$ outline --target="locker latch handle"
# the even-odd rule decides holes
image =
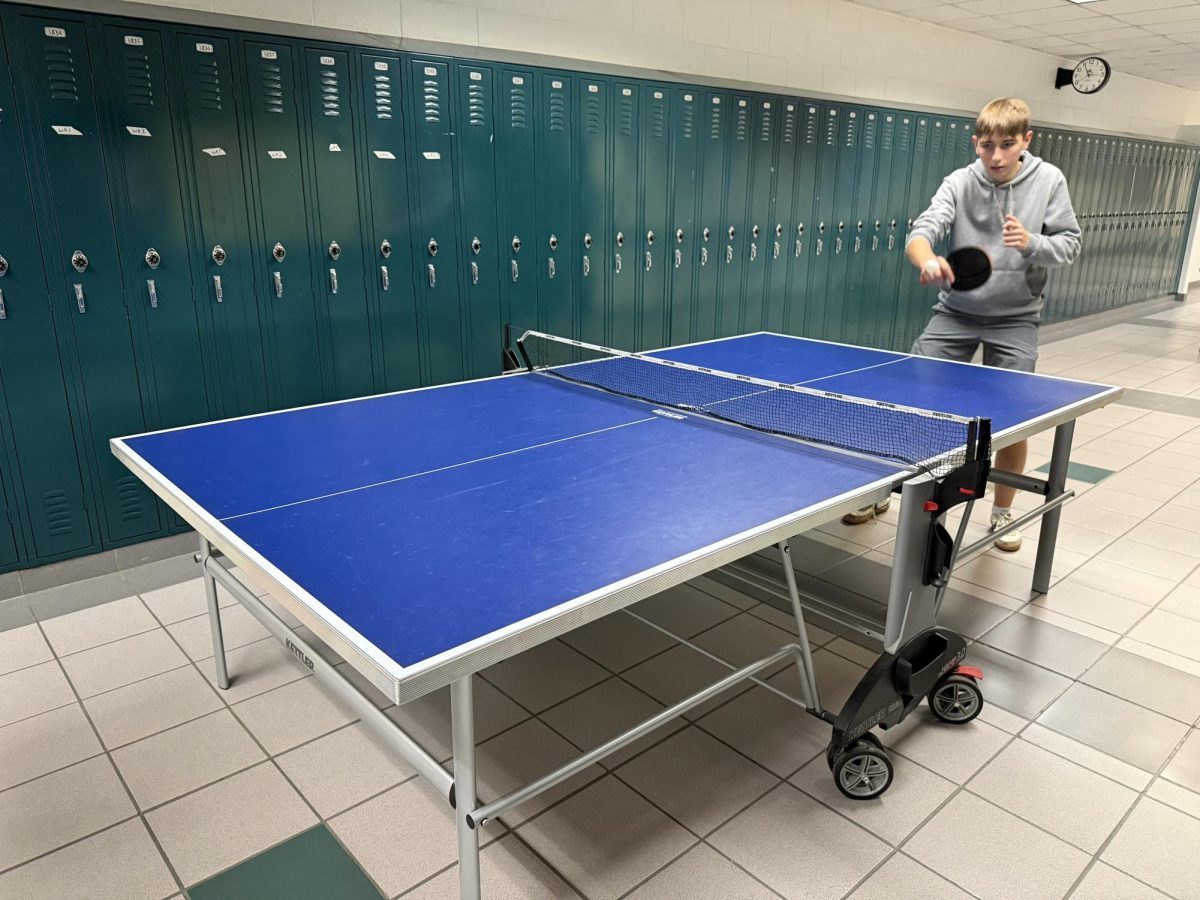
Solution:
[[[877,235],[872,235],[872,252],[877,251],[879,246],[879,239]]]
[[[334,268],[329,268],[329,272],[330,290],[331,294],[338,294],[338,281],[337,270]]]
[[[590,274],[590,259],[588,255],[583,255],[583,276],[586,277]]]
[[[519,275],[519,266],[517,260],[511,260],[511,279],[514,283],[518,281]]]
[[[548,259],[548,276],[551,280],[555,277],[556,273],[556,264],[555,259],[552,257]]]
[[[795,249],[794,254],[797,259],[802,255],[802,242],[798,238],[795,242]]]
[[[682,259],[682,253],[680,249],[676,248],[674,252],[675,266],[677,269],[681,267]]]
[[[750,252],[749,256],[751,261],[756,260],[757,256],[757,243],[752,243],[750,246]]]
[[[283,284],[281,271],[273,271],[273,279],[275,291],[277,298],[283,298]]]
[[[841,254],[843,245],[842,239],[840,236],[835,239],[835,254]]]
[[[86,313],[86,305],[83,285],[80,283],[75,283],[73,286],[78,309],[81,314]]]
[[[727,264],[732,263],[733,259],[733,248],[731,244],[727,245],[726,258]]]
[[[818,237],[816,248],[816,255],[819,256],[823,253],[823,239]]]
[[[158,301],[156,289],[156,284],[154,279],[147,279],[146,283],[148,291],[149,299],[151,308],[158,308]]]
[[[477,285],[479,282],[479,264],[475,261],[471,261],[472,283]]]
[[[614,254],[615,264],[615,272],[618,274],[622,271],[622,255],[619,253]]]
[[[709,252],[707,247],[701,247],[701,265],[706,266],[708,262]]]
[[[384,265],[380,266],[381,284],[381,288],[384,292],[389,290],[389,276],[388,267]]]
[[[7,313],[2,289],[0,289],[0,320],[3,320],[7,318]]]
[[[645,256],[645,267],[646,271],[650,271],[652,268],[652,255],[650,251],[646,251]]]
[[[428,279],[429,287],[432,288],[436,286],[436,272],[434,264],[428,264],[427,267]]]
[[[780,241],[776,240],[773,245],[773,259],[778,259],[780,255],[781,249]]]
[[[854,254],[860,252],[861,248],[861,238],[856,235],[854,241]]]
[[[217,303],[223,303],[223,293],[222,280],[220,275],[212,275],[215,295],[215,299]]]

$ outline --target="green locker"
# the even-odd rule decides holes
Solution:
[[[798,104],[800,119],[793,191],[791,205],[793,219],[787,281],[787,296],[784,314],[783,329],[785,333],[802,336],[811,336],[807,329],[812,301],[810,272],[815,244],[813,225],[814,208],[817,192],[816,180],[818,173],[822,121],[820,107],[812,101],[802,101]]]
[[[247,96],[247,145],[254,227],[252,272],[258,290],[264,333],[264,353],[270,406],[277,409],[313,404],[326,399],[325,381],[332,378],[322,335],[323,323],[314,289],[313,255],[308,230],[310,195],[305,179],[301,131],[300,77],[295,49],[290,43],[248,41],[242,46]]]
[[[894,270],[887,269],[887,262],[894,256],[897,244],[895,229],[897,214],[894,209],[893,196],[896,192],[892,181],[896,174],[898,115],[889,109],[872,110],[877,119],[877,133],[875,154],[875,174],[867,224],[868,236],[865,240],[865,263],[861,287],[862,299],[862,326],[856,340],[864,346],[885,347],[890,345],[892,325],[895,317],[895,285],[885,280],[890,271],[894,281]]]
[[[813,230],[809,233],[812,253],[807,290],[808,295],[803,335],[812,338],[830,338],[833,320],[840,315],[840,304],[830,298],[830,265],[836,222],[835,199],[844,114],[842,107],[835,105],[820,105],[820,143],[817,156],[817,169],[814,187]]]
[[[579,157],[578,197],[580,245],[579,298],[580,336],[583,341],[603,345],[611,344],[607,298],[610,255],[608,201],[610,95],[612,87],[606,78],[580,78],[577,84],[579,116],[577,120]]]
[[[85,447],[99,487],[101,534],[106,544],[148,537],[162,529],[158,505],[144,485],[114,458],[107,443],[112,438],[140,432],[147,428],[117,249],[89,50],[82,21],[26,15],[18,20],[26,61],[25,83],[31,110],[27,132],[44,159],[45,175],[37,179],[47,231],[42,236],[50,265],[52,303],[57,307],[63,340],[74,356],[87,436]]]
[[[459,141],[460,235],[453,250],[459,255],[465,277],[465,297],[468,323],[465,374],[473,378],[500,374],[503,339],[499,275],[498,228],[495,202],[497,178],[494,141],[496,109],[492,68],[461,63],[456,70],[456,102],[452,119]]]
[[[4,515],[0,515],[0,572],[15,567],[21,560],[21,554],[18,548],[17,535],[17,511],[15,505],[10,497],[7,485],[0,478],[0,502],[4,507]]]
[[[23,156],[13,93],[13,82],[0,32],[0,183],[7,186],[4,192],[4,214],[0,216],[0,380],[7,404],[0,404],[0,418],[7,412],[7,423],[1,426],[9,434],[12,445],[7,465],[10,519],[23,519],[27,554],[32,560],[43,561],[97,547],[88,513],[90,494],[81,475],[68,395],[57,346],[41,245],[28,188],[32,181]]]
[[[1100,308],[1109,308],[1111,295],[1111,281],[1110,266],[1117,222],[1113,214],[1117,177],[1118,141],[1106,138],[1101,141],[1099,153],[1100,164],[1106,169],[1107,175],[1097,193],[1097,203],[1094,215],[1095,223],[1093,231],[1093,250],[1095,258],[1091,276],[1093,302]]]
[[[317,273],[317,297],[323,300],[328,324],[332,380],[327,386],[330,396],[336,399],[367,395],[374,391],[373,350],[374,342],[365,280],[366,250],[357,190],[359,165],[355,118],[357,114],[349,52],[330,48],[309,47],[304,50],[307,120],[313,205],[309,208],[312,264]]]
[[[793,98],[784,98],[779,102],[780,112],[777,155],[774,162],[775,174],[771,200],[770,234],[766,245],[770,250],[767,262],[767,281],[763,323],[762,327],[768,331],[779,333],[784,332],[788,293],[788,278],[798,216],[793,205],[799,141],[800,102]]]
[[[752,133],[746,228],[746,250],[739,333],[751,333],[764,329],[766,294],[772,246],[775,239],[773,198],[777,156],[779,152],[782,107],[778,98],[758,96],[754,101],[755,111]]]
[[[693,302],[699,241],[696,216],[698,199],[697,192],[700,158],[700,119],[703,109],[699,92],[693,88],[675,89],[671,114],[672,198],[670,235],[663,238],[669,242],[671,263],[669,319],[670,323],[669,344],[690,342],[693,328]]]
[[[417,303],[419,328],[424,346],[425,382],[435,384],[461,380],[465,375],[463,342],[465,319],[460,302],[458,255],[454,246],[457,237],[454,153],[456,149],[450,114],[449,66],[446,62],[421,58],[409,60],[408,110],[410,126],[410,185],[414,211],[413,257],[417,270]]]
[[[610,244],[613,262],[611,272],[611,338],[613,347],[628,350],[637,350],[640,315],[637,303],[637,268],[641,243],[638,239],[641,181],[639,166],[641,108],[641,95],[636,82],[613,82],[613,124],[612,216]]]
[[[670,244],[668,233],[670,193],[670,93],[664,85],[642,85],[642,113],[639,175],[641,179],[638,260],[640,324],[638,348],[643,350],[662,347],[668,343],[669,323],[668,284]]]
[[[204,329],[196,304],[185,203],[186,185],[179,161],[164,58],[163,34],[157,30],[124,24],[105,26],[97,37],[105,47],[102,77],[108,84],[108,118],[114,157],[121,165],[110,169],[120,224],[120,238],[127,305],[149,344],[142,355],[149,394],[148,423],[157,429],[205,421],[213,416],[205,384],[214,377],[205,360],[201,339]]]
[[[880,113],[872,108],[859,111],[860,129],[860,151],[858,155],[855,175],[856,193],[851,210],[848,242],[847,283],[841,328],[842,340],[852,344],[863,345],[870,328],[867,321],[873,316],[872,298],[865,296],[868,260],[871,253],[876,204],[875,179],[879,149]]]
[[[837,171],[827,244],[828,264],[826,287],[827,316],[823,336],[836,341],[852,341],[854,336],[846,333],[849,324],[847,310],[850,301],[849,290],[849,266],[853,246],[859,164],[862,152],[863,110],[857,107],[846,106],[841,108],[841,120],[837,148]]]
[[[936,120],[929,116],[917,115],[915,119],[911,173],[909,178],[904,217],[905,227],[901,243],[902,247],[906,245],[916,219],[928,206],[940,178],[941,130],[935,127]],[[918,278],[905,277],[902,269],[899,279],[897,328],[892,348],[907,352],[923,329],[929,317],[929,309],[935,301],[935,292],[920,285]]]
[[[412,232],[408,194],[404,125],[402,63],[400,56],[362,52],[359,61],[363,113],[361,125],[365,164],[360,167],[361,191],[365,216],[368,269],[372,272],[373,304],[380,325],[381,355],[377,370],[382,373],[381,388],[386,391],[409,389],[422,383],[412,262]]]
[[[730,127],[730,95],[720,92],[706,91],[701,94],[702,104],[700,115],[699,177],[697,181],[697,206],[696,229],[699,239],[694,245],[696,267],[692,339],[696,341],[709,340],[717,335],[717,317],[721,286],[723,248],[721,224],[725,214],[724,174],[728,142],[726,137]]]
[[[745,274],[750,252],[750,226],[747,221],[750,172],[752,162],[754,98],[748,95],[734,94],[732,98],[725,186],[725,215],[719,235],[721,251],[721,287],[717,307],[718,337],[738,334],[741,330],[745,300]]]
[[[500,181],[497,198],[501,220],[503,251],[507,257],[507,277],[502,277],[506,321],[514,326],[514,340],[523,330],[538,327],[537,279],[535,238],[536,228],[535,126],[534,117],[537,105],[536,83],[530,71],[507,68],[503,70],[502,114],[497,131],[497,156],[499,168],[505,175]]]
[[[183,86],[183,107],[189,153],[185,155],[193,175],[200,240],[193,253],[200,300],[212,321],[217,357],[218,414],[231,417],[260,411],[267,407],[266,377],[255,289],[243,163],[243,145],[237,113],[231,44],[227,38],[207,33],[184,32],[178,35],[178,64]]]
[[[577,315],[572,281],[575,268],[576,248],[573,238],[577,233],[575,226],[575,158],[573,134],[573,78],[558,73],[539,73],[538,78],[538,112],[535,126],[536,228],[534,254],[538,287],[539,319],[542,329],[556,335],[571,337],[577,333]],[[618,343],[618,347],[632,346]]]

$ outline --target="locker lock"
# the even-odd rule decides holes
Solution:
[[[706,225],[702,232],[702,237],[704,241],[709,241],[711,234],[711,230]]]
[[[820,222],[818,227],[821,234],[824,234],[826,226],[824,222]]]
[[[328,253],[331,259],[335,261],[339,259],[342,252],[342,249],[337,241],[331,241],[328,247]]]
[[[845,223],[840,221],[838,224],[838,230],[839,234],[843,232],[845,227]]]
[[[559,242],[557,237],[555,234],[551,234],[548,241],[549,246],[551,250],[556,250]]]
[[[728,235],[731,240],[735,237],[735,226],[730,226],[728,230]]]
[[[223,265],[227,257],[226,251],[218,244],[213,247],[211,254],[211,258],[219,265]]]
[[[431,238],[427,245],[427,250],[430,256],[432,257],[437,255],[439,248],[438,242],[436,240]]]
[[[781,237],[783,233],[784,229],[782,223],[778,223],[775,227],[775,237]]]
[[[88,266],[88,260],[86,256],[82,251],[77,250],[72,253],[71,263],[76,272],[83,273]]]
[[[682,243],[684,239],[684,231],[681,227],[676,231],[675,235],[677,243]]]
[[[622,247],[625,241],[624,233],[619,231],[616,236],[616,243],[618,247]]]
[[[478,254],[480,253],[482,245],[480,239],[477,237],[473,237],[471,244],[471,249],[473,253]]]
[[[273,247],[271,252],[274,259],[278,262],[282,262],[286,255],[286,250],[284,246],[281,242],[276,242]]]
[[[521,248],[521,241],[519,236],[514,235],[511,242],[512,249],[514,253],[519,251]]]
[[[0,256],[0,277],[4,277],[3,276],[8,273],[9,265],[6,259],[2,256]]]
[[[648,230],[646,238],[647,244],[652,246],[655,240],[655,235],[653,230]]]
[[[147,249],[144,257],[146,264],[152,269],[157,269],[161,261],[161,257],[158,251],[155,248],[151,247]]]
[[[385,238],[380,245],[380,253],[385,258],[389,258],[392,252],[392,245],[389,240]]]
[[[876,230],[879,230],[882,226],[882,224],[880,220],[875,220],[874,226]]]
[[[804,223],[797,224],[797,236],[803,236],[805,228]]]
[[[863,220],[858,220],[856,224],[856,231],[861,232],[864,226]]]
[[[585,233],[583,240],[584,245],[586,249],[590,249],[593,245],[593,239],[590,233]]]
[[[755,240],[760,236],[761,230],[757,224],[752,226],[752,236]]]

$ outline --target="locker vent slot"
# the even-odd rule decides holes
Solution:
[[[51,100],[78,101],[79,97],[73,55],[69,46],[54,45],[44,48],[47,77]]]
[[[695,132],[695,111],[694,104],[686,101],[682,109],[682,136],[686,139],[693,139]]]
[[[943,133],[941,128],[935,122],[931,133],[929,147],[930,151],[936,153],[942,151],[942,141]]]
[[[143,518],[145,514],[140,491],[140,481],[133,475],[119,480],[117,486],[117,500],[120,516],[123,521],[135,521]]]
[[[486,122],[486,110],[483,86],[476,82],[471,82],[468,91],[468,126],[484,126]]]
[[[585,134],[600,134],[603,129],[603,115],[600,96],[589,93],[586,98],[584,114],[584,120]]]
[[[335,70],[321,69],[320,74],[322,114],[327,117],[337,117],[341,116],[340,98],[339,73]]]
[[[567,131],[567,112],[565,95],[560,92],[551,92],[549,100],[549,126],[551,131],[563,132]]]
[[[764,108],[761,120],[760,131],[760,142],[768,143],[771,141],[773,126],[773,110],[770,108]]]
[[[197,59],[197,81],[200,107],[207,109],[222,110],[222,85],[217,60],[203,59]]]
[[[652,135],[655,137],[664,137],[666,133],[666,106],[664,102],[660,101],[654,101],[652,105],[651,114],[651,123]]]
[[[387,74],[377,74],[375,78],[374,97],[376,119],[389,120],[393,118],[393,109],[391,77]]]
[[[125,69],[126,98],[131,105],[146,106],[154,106],[154,97],[148,57],[143,53],[129,50],[124,54]]]
[[[282,71],[278,64],[264,62],[261,66],[261,81],[265,112],[279,114],[284,113],[284,100]]]
[[[783,124],[783,142],[786,144],[794,144],[796,137],[796,132],[797,118],[794,110],[790,112],[785,112]]]
[[[423,98],[424,120],[426,124],[439,124],[442,120],[440,83],[436,80],[427,78],[423,82]]]
[[[837,127],[838,119],[831,113],[826,119],[825,145],[831,147],[836,145]]]
[[[46,492],[42,497],[45,519],[49,527],[50,534],[57,536],[67,535],[75,530],[70,511],[70,505],[66,493],[59,490]]]
[[[735,114],[734,136],[736,141],[741,142],[746,141],[748,136],[749,112],[747,106],[739,106]]]
[[[873,119],[868,118],[864,127],[863,142],[865,149],[873,150],[875,146],[876,130],[876,123]]]
[[[817,141],[819,125],[817,116],[815,110],[810,109],[805,118],[805,144],[811,146]]]
[[[928,142],[928,137],[926,129],[918,127],[916,131],[916,152],[920,153],[926,151]]]
[[[894,122],[885,122],[882,129],[880,144],[882,150],[887,151],[893,150],[895,133],[895,123]]]
[[[523,129],[528,128],[527,103],[527,97],[524,87],[513,85],[510,89],[510,124],[512,128]]]
[[[710,139],[719,141],[722,137],[722,130],[721,111],[719,106],[713,105],[710,111]]]
[[[849,148],[855,147],[858,139],[858,121],[857,117],[848,115],[846,119],[846,129],[845,146]]]
[[[623,136],[631,136],[634,131],[634,109],[632,97],[623,95],[619,101],[620,105],[618,119],[618,127],[619,133]]]

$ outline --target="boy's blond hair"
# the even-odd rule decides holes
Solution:
[[[998,98],[988,103],[980,112],[976,120],[975,136],[995,135],[1001,137],[1023,136],[1029,131],[1031,114],[1028,106],[1023,100],[1016,98]]]

